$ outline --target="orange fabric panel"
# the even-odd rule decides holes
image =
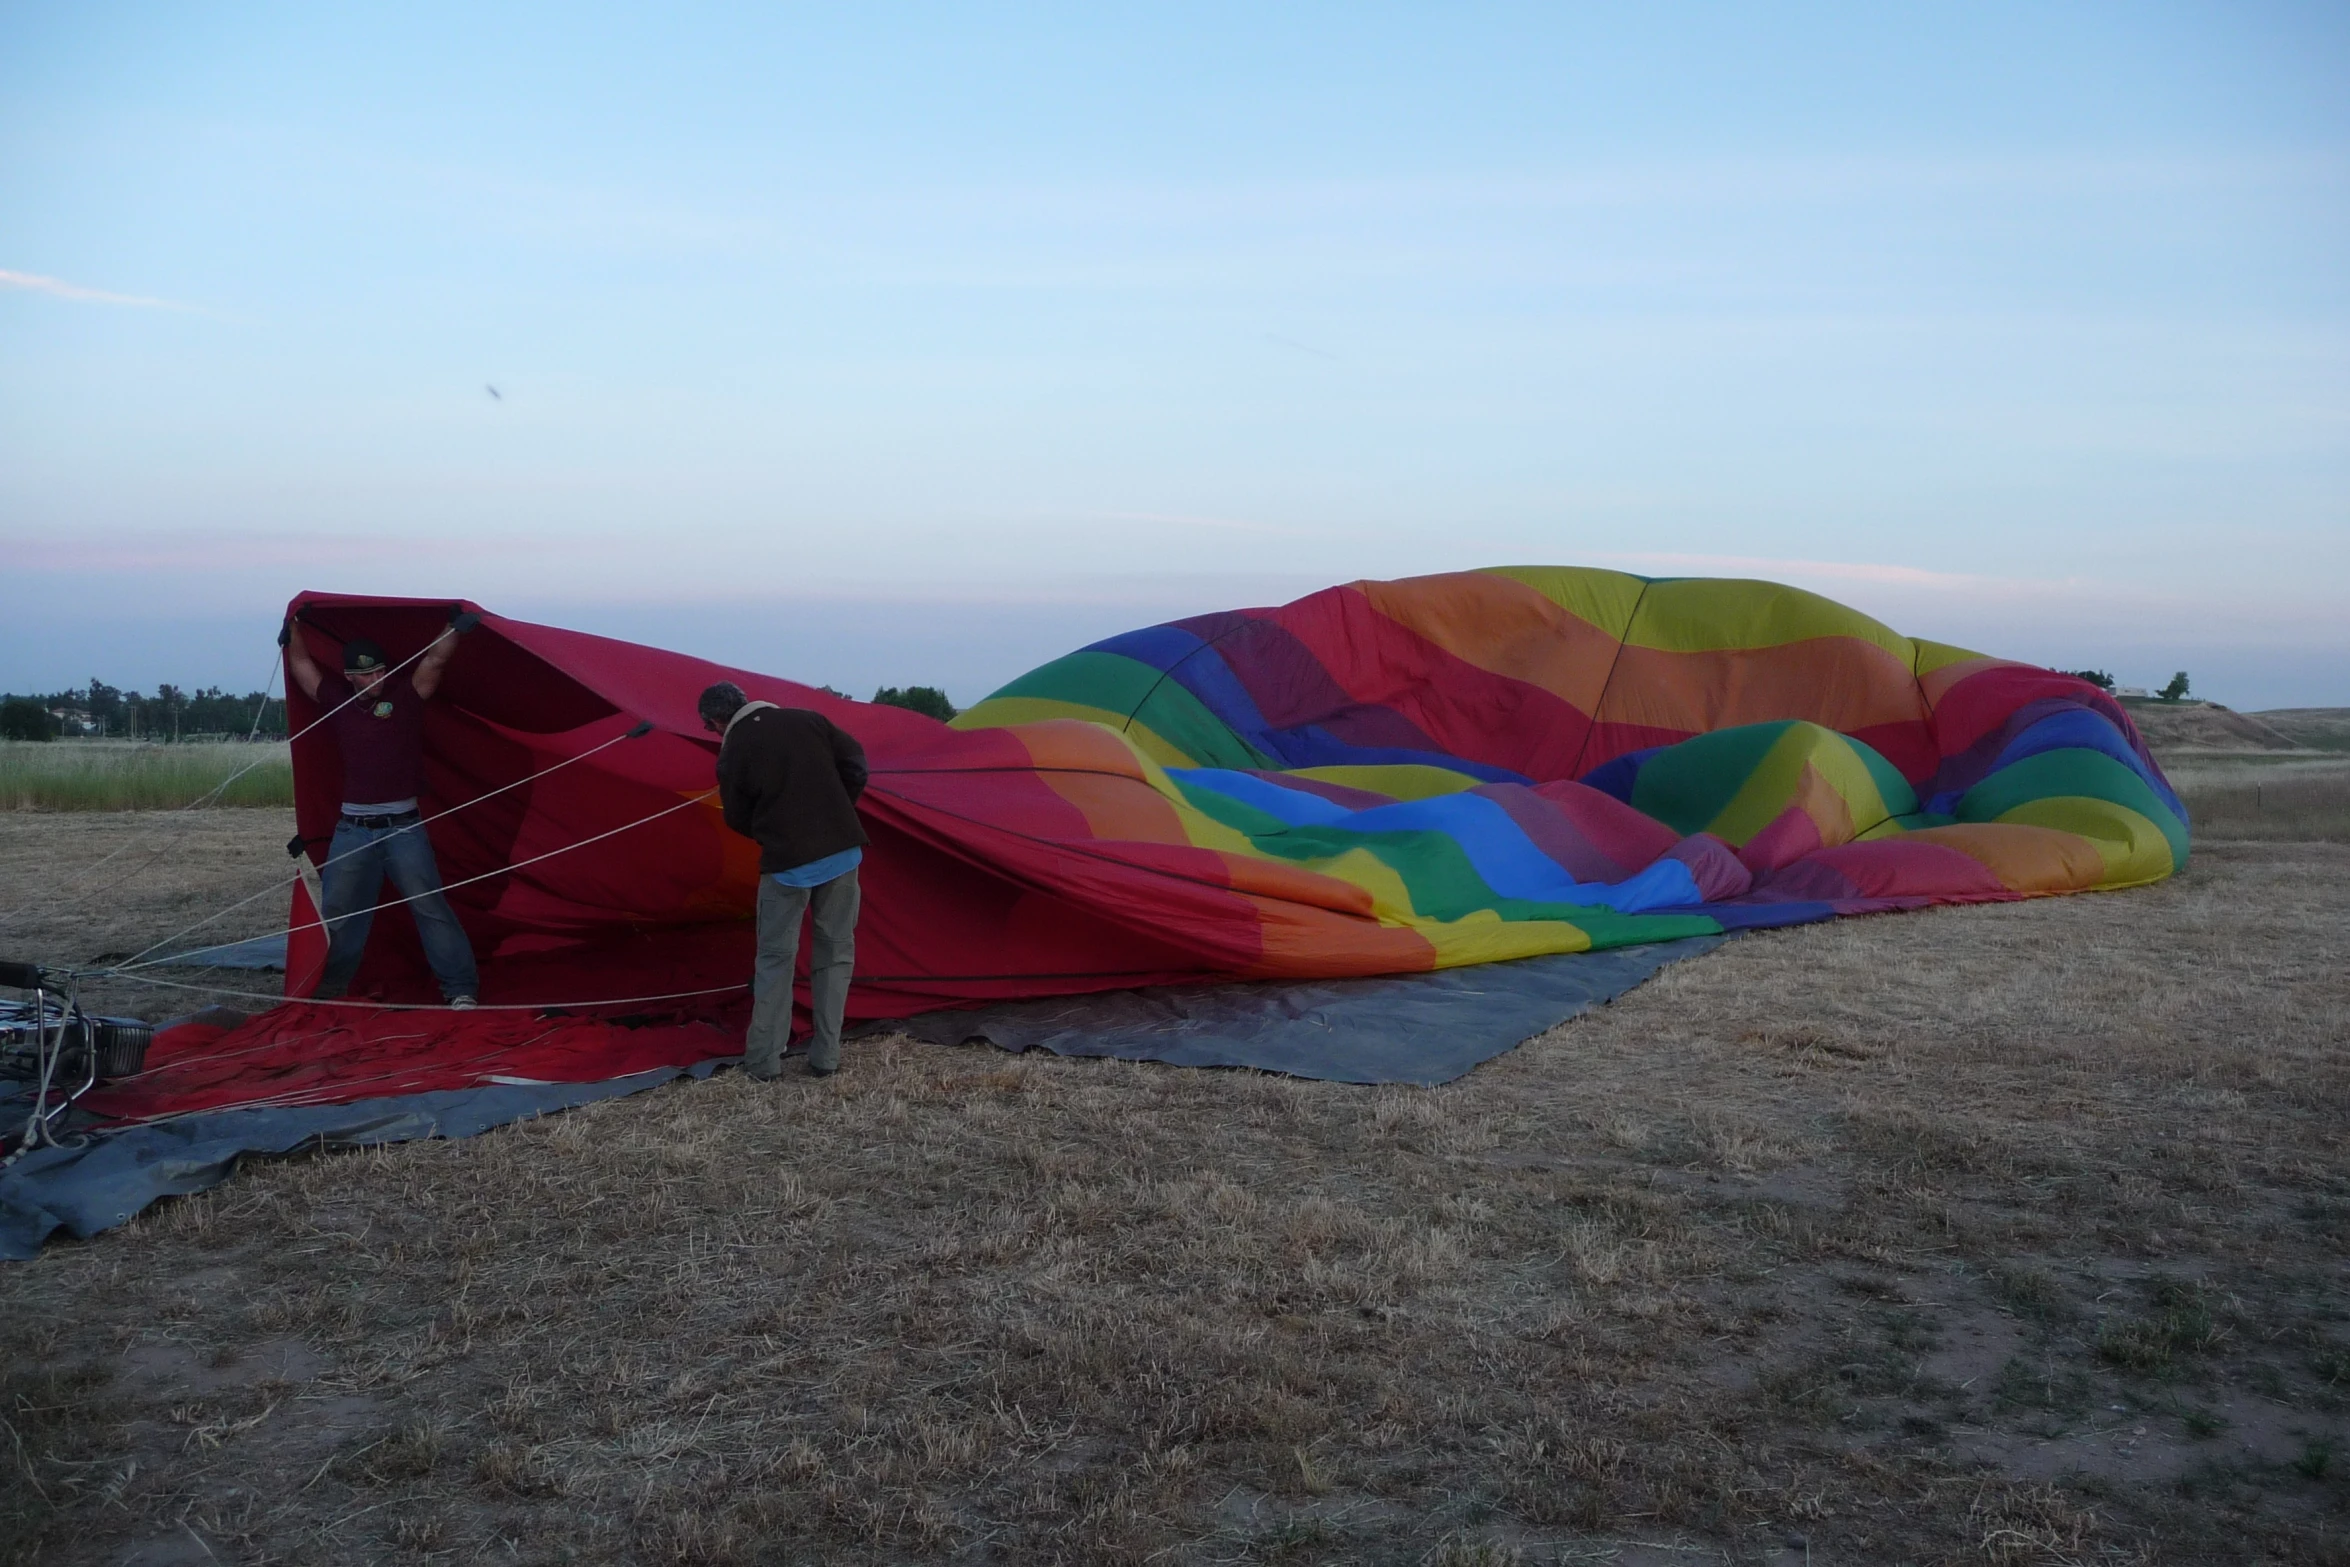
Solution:
[[[1625,646],[1598,715],[1601,722],[1671,730],[1687,735],[1752,723],[1801,718],[1847,734],[1877,725],[1926,721],[1926,709],[1910,672],[1874,643],[1837,636],[1758,649],[1679,653]]]

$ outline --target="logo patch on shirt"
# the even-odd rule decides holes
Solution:
[[[390,717],[394,711],[394,704],[388,699],[375,704],[372,709],[373,716],[382,719]]]

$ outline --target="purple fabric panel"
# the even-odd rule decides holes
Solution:
[[[1310,650],[1277,622],[1243,615],[1204,617],[1185,625],[1199,633],[1201,621],[1224,621],[1213,640],[1213,651],[1255,702],[1269,727],[1282,730],[1322,721],[1326,715],[1352,705],[1354,700],[1332,677]]]
[[[1812,901],[1840,903],[1860,897],[1860,888],[1848,877],[1833,867],[1805,857],[1758,878],[1743,900],[1749,902],[1785,902]]]
[[[1351,810],[1363,810],[1396,803],[1395,797],[1315,779],[1307,778],[1290,772],[1249,769],[1245,771],[1250,775],[1280,786],[1315,795]]]
[[[1449,750],[1402,714],[1388,707],[1352,702],[1347,708],[1323,715],[1315,726],[1346,744],[1371,749],[1413,750],[1436,756],[1450,755]]]
[[[1504,783],[1481,785],[1471,792],[1496,802],[1540,851],[1562,867],[1578,882],[1615,883],[1626,879],[1644,867],[1619,865],[1596,846],[1563,812],[1526,786]]]
[[[2077,708],[2083,704],[2071,698],[2045,697],[2027,703],[2010,713],[2005,721],[1965,750],[1944,759],[1928,786],[1918,789],[1922,801],[1937,796],[1965,792],[1990,774],[1999,755],[2027,728],[2048,716]]]
[[[1716,920],[1726,932],[1779,927],[1822,921],[1835,917],[1839,911],[1834,904],[1822,902],[1754,903],[1740,901],[1718,905],[1707,905],[1693,912],[1700,912]]]
[[[1709,904],[1743,896],[1752,889],[1753,877],[1735,851],[1725,842],[1709,833],[1700,833],[1681,840],[1667,855],[1689,867],[1702,896]]]

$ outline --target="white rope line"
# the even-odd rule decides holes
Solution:
[[[248,745],[256,742],[260,726],[283,666],[282,655],[272,661],[248,737]],[[139,846],[142,839],[135,837],[76,873],[76,881],[84,880],[117,858]],[[25,913],[34,912],[29,905],[0,920],[0,928],[4,928]],[[54,913],[71,906],[75,899],[71,897],[48,907],[44,912]],[[80,895],[84,897],[93,896],[130,878],[126,877],[105,886]],[[177,810],[192,809],[197,802],[191,802]]]
[[[643,724],[562,761],[426,817],[399,831],[419,830],[424,826],[584,760],[620,742],[650,731]],[[288,888],[302,876],[297,870],[244,898],[186,926],[124,959],[118,968],[133,967],[150,954],[258,900]],[[160,964],[244,944],[243,940],[267,940],[267,935],[193,949],[157,960]],[[328,858],[316,868],[321,875],[332,866],[376,847],[371,843]]]
[[[139,875],[172,847],[168,841],[124,875],[99,887],[88,889],[36,910],[28,905],[0,919],[0,931],[33,912],[52,916],[115,887]],[[167,814],[174,816],[197,809],[216,799],[232,783],[262,764],[266,758],[251,762],[210,791]],[[287,738],[288,746],[313,731],[363,694],[355,684],[351,695]],[[454,630],[450,626],[416,652],[386,671],[386,679],[420,659]],[[144,838],[135,838],[80,873],[78,879],[85,879],[104,865],[139,846]],[[275,689],[274,673],[267,689]]]
[[[262,764],[263,759],[257,759],[230,775],[206,794],[180,808],[184,811],[196,809],[218,799],[230,785]],[[277,677],[282,670],[283,660],[282,656],[275,663],[268,681],[265,685],[262,702],[257,708],[254,722],[249,741],[257,734],[261,718],[266,711],[269,699],[269,693],[275,689]],[[289,747],[294,737],[290,735],[288,741]],[[318,722],[325,721],[323,716]],[[355,689],[354,698],[358,694]]]
[[[692,990],[604,999],[568,1000],[521,1003],[478,1003],[472,1008],[451,1008],[445,1003],[405,1003],[327,998],[290,997],[229,987],[160,979],[147,974],[102,969],[94,970],[54,970],[78,979],[109,979],[188,992],[235,996],[276,1005],[287,1004],[401,1012],[542,1011],[629,1005],[648,1002],[692,998],[749,989],[751,980]]]
[[[321,918],[313,923],[320,928],[403,905],[517,871],[590,845],[687,808],[704,803],[718,792],[713,788],[610,830],[517,862],[386,903],[328,918],[321,909]],[[125,975],[139,968],[158,966],[165,960],[149,960],[144,963],[129,963],[78,972],[101,975]],[[267,938],[255,937],[171,955],[171,961]],[[292,926],[271,934],[289,936],[310,926]]]
[[[248,737],[248,744],[255,741],[279,677],[282,673],[285,660],[283,654],[273,659],[262,693],[262,700],[257,706],[252,725]]]

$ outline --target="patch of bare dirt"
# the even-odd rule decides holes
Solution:
[[[242,808],[159,812],[0,812],[0,958],[64,965],[117,963],[170,936],[182,938],[160,949],[164,955],[281,931],[288,917],[292,865],[285,848],[296,827],[291,809]],[[279,975],[168,966],[150,972],[157,984],[105,979],[85,988],[82,999],[94,1012],[157,1021],[186,1015],[215,1002],[250,1011],[269,1004],[281,983]],[[252,1002],[235,992],[262,993]]]

